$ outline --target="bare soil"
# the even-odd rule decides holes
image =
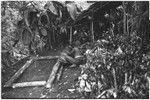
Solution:
[[[44,93],[45,92],[45,88],[44,86],[38,87],[33,87],[15,88],[16,89],[10,88],[4,88],[3,85],[14,75],[17,70],[23,66],[28,59],[24,59],[13,66],[7,67],[9,68],[5,68],[5,72],[3,73],[2,74],[2,98],[14,98],[12,99],[19,98],[19,99],[24,98],[81,98],[81,94],[77,92],[71,92],[67,90],[70,89],[74,88],[75,82],[74,80],[79,76],[80,72],[80,68],[65,68],[63,72],[63,74],[59,82],[55,82],[53,87],[52,91]],[[47,81],[48,78],[51,72],[53,66],[56,62],[56,60],[39,60],[41,61],[37,61],[31,64],[31,66],[27,69],[25,71],[15,82],[15,83],[20,82],[40,81]],[[47,55],[59,55],[61,50],[57,50],[59,51],[51,51],[44,53],[46,54],[41,54],[42,56]],[[42,94],[45,94],[45,96],[43,97],[42,96]]]

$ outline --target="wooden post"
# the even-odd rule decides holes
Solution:
[[[149,21],[150,19],[150,9],[149,11]],[[149,10],[150,8],[150,1],[149,3]],[[150,89],[149,88],[149,90],[150,90]]]
[[[55,34],[56,33],[54,29],[53,30],[52,34],[53,32],[53,43],[55,44],[56,43]]]
[[[33,61],[33,59],[32,59],[28,61],[27,61],[24,66],[17,71],[14,76],[12,76],[10,80],[6,82],[7,83],[3,86],[5,87],[10,87],[15,80],[23,73],[25,69],[27,69]]]
[[[94,41],[94,31],[93,27],[94,29],[93,24],[93,12],[92,10],[91,21],[90,19],[91,23],[90,21],[91,34],[91,39],[93,43]]]
[[[123,33],[126,34],[126,15],[125,6],[125,2],[123,0],[123,10],[124,14],[123,19]]]
[[[128,83],[127,78],[128,80],[128,75],[126,71],[125,76],[125,80],[124,84],[127,84]]]
[[[70,27],[70,44],[72,44],[72,27]]]

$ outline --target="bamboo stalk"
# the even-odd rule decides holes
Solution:
[[[116,73],[114,68],[112,68],[112,72],[114,80],[114,86],[117,91],[118,86],[117,86]]]
[[[45,56],[41,57],[37,57],[33,58],[35,57],[32,58],[36,60],[49,59],[58,59],[60,57],[58,56]]]
[[[53,83],[56,76],[58,70],[60,66],[58,65],[60,65],[60,61],[58,60],[54,66],[48,80],[46,84],[46,88],[51,88],[52,87],[52,83]]]
[[[123,30],[125,35],[126,33],[126,17],[125,6],[125,2],[123,0],[123,10],[124,14],[123,19],[123,25],[124,23],[123,27],[124,29]]]
[[[55,36],[55,31],[54,28],[52,34],[53,32],[53,43],[57,42],[56,41]]]
[[[129,26],[129,21],[128,20],[129,18],[127,14],[126,19],[127,21],[126,22],[127,26],[126,24],[127,28],[126,27],[127,31],[127,32],[130,37]]]
[[[123,84],[127,84],[127,79],[128,75],[126,71],[125,76],[125,83]]]
[[[70,45],[72,42],[72,27],[70,27]]]
[[[37,86],[44,86],[46,83],[46,81],[35,81],[33,82],[26,82],[18,83],[14,83],[12,86],[12,88],[23,87]]]
[[[8,80],[4,86],[5,87],[10,87],[15,80],[27,69],[34,60],[32,59],[31,59],[25,63],[23,67],[18,70],[15,74],[16,75],[13,75],[9,81]]]
[[[60,68],[58,73],[57,76],[57,81],[59,81],[61,76],[63,72],[63,66],[60,67],[62,68]]]
[[[94,31],[93,27],[94,29],[93,24],[93,12],[92,10],[92,14],[91,18],[92,16],[91,21],[91,37],[93,43],[94,41]]]
[[[103,91],[100,95],[97,96],[97,99],[101,98],[107,91]]]

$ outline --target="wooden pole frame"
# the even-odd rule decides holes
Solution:
[[[57,59],[60,57],[58,56],[47,56],[43,57],[31,57],[30,60],[29,60],[23,65],[24,66],[20,68],[10,79],[11,80],[8,80],[4,86],[5,87],[13,87],[11,86],[15,87],[19,87],[21,84],[22,86],[22,84],[18,83],[20,84],[15,84],[14,86],[13,82],[22,74],[23,74],[24,71],[28,68],[29,68],[30,65],[35,61],[45,59],[49,59],[49,60],[53,59]],[[29,82],[24,84],[23,82],[23,85],[23,86],[27,84],[29,84],[30,87],[30,85],[34,85],[37,83],[33,82]],[[40,85],[43,84],[42,82]],[[39,85],[38,83],[37,85]]]
[[[46,81],[35,81],[31,82],[26,82],[18,83],[14,83],[12,86],[12,88],[22,87],[26,87],[37,86],[44,86],[46,83]]]
[[[55,65],[54,65],[51,73],[46,83],[46,86],[45,87],[50,89],[52,87],[52,83],[53,84],[56,77],[56,75],[59,69],[60,65],[60,64],[59,60],[58,60]]]
[[[5,87],[11,87],[13,83],[25,70],[32,64],[34,60],[33,59],[29,59],[31,60],[27,61],[26,65],[25,63],[24,66],[17,71],[11,78],[9,81],[8,80],[4,86]]]

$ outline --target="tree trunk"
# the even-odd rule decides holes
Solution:
[[[8,80],[4,86],[5,87],[10,87],[15,80],[27,69],[34,60],[32,59],[28,61],[27,61],[23,67],[18,70],[15,74],[16,75],[13,75],[9,81]]]

